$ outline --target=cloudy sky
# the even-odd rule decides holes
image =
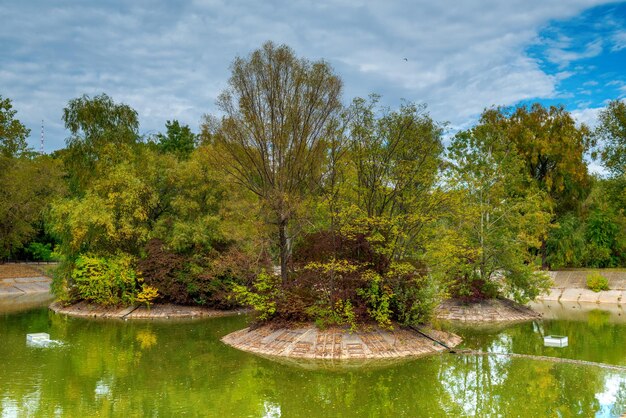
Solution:
[[[347,0],[285,1],[255,1],[223,0],[154,2],[141,0],[100,2],[33,0],[1,0],[0,5],[0,95],[12,99],[19,119],[32,129],[30,144],[38,149],[41,120],[45,123],[46,152],[62,147],[67,136],[61,120],[62,110],[69,100],[83,94],[94,95],[104,92],[139,111],[142,134],[161,132],[167,119],[177,119],[197,130],[202,114],[216,112],[215,99],[227,83],[230,64],[235,56],[244,56],[267,40],[290,45],[302,57],[327,60],[344,80],[344,102],[373,92],[381,94],[386,105],[397,106],[402,99],[427,103],[434,119],[450,122],[452,129],[470,126],[485,107],[539,101],[545,104],[564,103],[580,121],[591,122],[607,100],[626,97],[626,3],[595,0],[490,0],[474,1],[450,0],[376,1],[359,3]]]

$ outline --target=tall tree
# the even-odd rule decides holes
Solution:
[[[524,164],[530,182],[546,193],[547,200],[552,206],[555,216],[554,220],[567,213],[578,209],[590,187],[588,172],[584,156],[595,143],[586,125],[577,126],[570,113],[565,110],[563,106],[553,106],[546,108],[538,103],[529,106],[522,106],[514,109],[506,108],[486,109],[481,118],[481,124],[503,132],[507,142],[511,143]],[[547,267],[546,239],[544,238],[541,245],[542,266]]]
[[[593,144],[593,138],[589,130],[585,125],[577,126],[571,114],[562,106],[553,106],[546,108],[537,102],[529,107],[521,106],[511,113],[503,109],[489,110],[483,115],[489,121],[498,124],[504,116],[507,120],[507,135],[510,141],[515,144],[518,153],[525,162],[528,172],[540,189],[546,191],[555,205],[554,210],[558,214],[577,208],[589,187],[587,165],[583,158]]]
[[[526,169],[524,160],[517,152],[515,144],[507,140],[507,130],[482,119],[480,124],[472,129],[458,133],[451,143],[448,156],[451,162],[450,179],[453,186],[462,192],[463,206],[454,222],[454,228],[461,233],[466,256],[452,281],[451,292],[454,296],[475,298],[492,297],[504,294],[523,302],[536,297],[548,285],[544,275],[535,273],[528,248],[539,248],[546,233],[551,218],[550,205],[546,203],[546,192],[528,180],[530,175]]]
[[[354,167],[356,181],[352,188],[357,205],[364,210],[367,216],[392,219],[403,232],[395,247],[394,256],[407,256],[407,250],[414,249],[419,241],[418,236],[437,210],[440,196],[435,187],[443,149],[442,140],[443,127],[430,118],[425,107],[409,103],[404,104],[397,110],[377,109],[378,96],[372,96],[369,100],[355,99],[349,110],[352,119],[349,124],[348,159]]]
[[[232,65],[232,74],[229,80],[229,88],[220,95],[218,105],[225,115],[221,124],[221,130],[214,140],[221,153],[221,165],[240,183],[259,197],[271,215],[270,223],[276,224],[280,256],[281,276],[283,281],[287,281],[287,265],[289,254],[289,238],[288,227],[295,215],[299,202],[319,187],[322,164],[326,156],[327,140],[332,122],[341,108],[340,98],[342,82],[325,61],[312,62],[296,56],[293,50],[284,45],[277,46],[268,41],[259,49],[253,52],[246,58],[236,58]]]
[[[26,139],[30,132],[19,120],[15,118],[16,110],[13,110],[12,104],[10,98],[3,98],[0,94],[0,155],[6,157],[14,157],[28,150]]]
[[[128,157],[128,147],[133,145],[139,140],[138,129],[139,125],[137,112],[129,106],[124,104],[117,104],[105,93],[92,98],[86,95],[70,100],[63,112],[63,120],[71,135],[67,140],[68,147],[63,156],[70,183],[70,190],[76,194],[82,194],[91,180],[97,176],[98,161],[103,161],[107,164],[116,164]]]
[[[617,177],[622,176],[626,174],[626,101],[620,100],[615,100],[610,102],[606,109],[599,113],[599,124],[596,130],[596,134],[598,138],[603,145],[601,152],[601,157],[605,166],[611,173]]]

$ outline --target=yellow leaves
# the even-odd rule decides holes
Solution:
[[[157,337],[155,333],[150,330],[140,330],[137,334],[135,338],[137,342],[139,342],[141,349],[147,349],[153,347],[157,342]]]
[[[337,259],[333,258],[326,262],[311,262],[305,265],[305,270],[319,271],[325,274],[334,273],[342,274],[343,273],[352,273],[362,268],[362,264],[342,259]]]
[[[280,284],[280,277],[262,271],[257,276],[254,281],[252,290],[245,286],[237,284],[233,284],[232,289],[234,297],[241,305],[250,307],[254,309],[256,314],[261,321],[267,320],[273,317],[276,312],[276,301],[281,293]]]
[[[386,274],[387,277],[398,277],[405,276],[411,274],[415,272],[415,267],[411,263],[394,261],[390,265],[389,270]]]
[[[139,247],[148,237],[149,228],[147,224],[150,211],[158,202],[158,197],[154,191],[146,185],[131,163],[127,162],[109,168],[101,177],[94,179],[92,185],[83,196],[59,201],[55,203],[52,212],[52,228],[61,234],[64,242],[69,243],[69,252],[75,253],[86,249],[97,252],[112,253],[119,249],[127,250]]]
[[[127,255],[121,254],[114,257],[102,258],[91,255],[81,255],[76,261],[74,268],[71,273],[79,298],[104,305],[130,304],[134,302],[137,291],[137,285],[141,280],[134,268],[134,259]]]
[[[145,303],[148,308],[150,307],[150,303],[159,296],[158,289],[152,286],[144,284],[142,286],[142,290],[136,296],[135,300],[140,303]]]

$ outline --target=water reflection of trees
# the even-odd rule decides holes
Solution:
[[[462,366],[450,367],[447,386],[453,396],[463,400],[471,414],[490,415],[518,416],[523,409],[526,416],[593,416],[601,407],[596,395],[604,390],[609,374],[604,370],[595,367],[496,357],[474,357],[465,359]],[[594,311],[587,317],[587,321],[544,321],[523,323],[510,326],[495,333],[488,329],[456,329],[466,337],[464,343],[467,347],[492,352],[507,352],[569,358],[616,364],[626,364],[626,353],[621,347],[626,347],[626,335],[623,325],[610,323],[608,315],[602,311]],[[546,333],[569,336],[569,346],[561,349],[543,346],[543,337]],[[615,409],[623,409],[616,403]],[[484,403],[485,398],[493,400]],[[494,374],[501,378],[494,379]]]
[[[176,415],[231,416],[417,416],[440,417],[473,415],[534,416],[593,416],[600,407],[596,394],[606,391],[607,373],[594,368],[502,357],[476,357],[445,354],[381,368],[358,370],[307,370],[240,352],[222,344],[219,337],[244,325],[243,318],[227,318],[206,322],[171,324],[124,322],[98,322],[69,319],[43,312],[12,316],[10,320],[0,320],[0,334],[4,340],[0,347],[0,357],[4,359],[3,377],[0,381],[0,409],[20,408],[21,415],[112,416]],[[485,331],[467,333],[467,345],[491,351],[538,352],[546,355],[538,338],[539,328],[530,324],[521,324],[496,333]],[[587,335],[595,339],[595,350],[602,350],[616,343],[626,344],[625,338],[599,321],[591,327],[566,323],[543,324],[551,334],[561,331],[576,342]],[[27,349],[24,345],[25,331],[49,331],[52,337],[65,342],[64,346],[48,350]],[[593,352],[577,343],[576,354],[623,362],[625,353],[619,348],[615,354]],[[626,390],[622,386],[615,396],[615,410],[624,409]]]

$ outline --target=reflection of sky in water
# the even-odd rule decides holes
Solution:
[[[0,403],[2,411],[2,418],[17,417],[20,410],[18,406],[16,401],[5,396]]]
[[[107,397],[110,393],[110,386],[108,382],[104,381],[104,379],[101,379],[101,380],[97,382],[94,392],[95,392],[96,398],[101,397]]]
[[[2,418],[14,418],[24,416],[36,416],[39,410],[39,406],[41,401],[41,395],[40,390],[34,390],[26,395],[19,403],[16,401],[7,397],[3,398],[0,402]]]
[[[611,417],[618,416],[625,412],[624,409],[626,406],[626,375],[610,374],[606,376],[604,384],[605,388],[604,392],[599,393],[595,396],[601,407],[600,411],[597,412],[596,417]]]
[[[505,334],[500,334],[497,339],[493,341],[487,351],[494,353],[511,353],[512,339],[509,335]]]
[[[265,401],[263,406],[264,408],[264,414],[263,418],[279,418],[282,416],[281,411],[280,405],[277,405],[272,403],[268,401]]]

